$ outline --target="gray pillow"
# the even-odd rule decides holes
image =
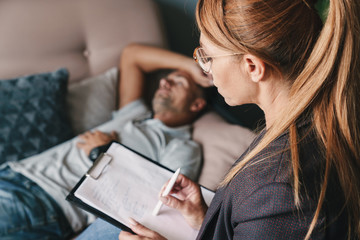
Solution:
[[[43,73],[19,77],[14,79],[0,80],[0,164],[9,161],[16,161],[33,155],[39,153],[72,137],[73,135],[70,123],[67,114],[65,98],[67,90],[67,85],[69,74],[67,70],[63,68],[53,72]]]
[[[111,119],[111,113],[116,109],[118,74],[118,69],[114,67],[101,74],[81,80],[79,83],[73,83],[68,86],[68,90],[67,101],[70,119],[75,134],[79,134],[85,131],[93,128]]]

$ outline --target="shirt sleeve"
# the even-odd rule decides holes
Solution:
[[[132,102],[131,102],[120,109],[112,112],[112,118],[121,121],[129,121],[140,117],[147,114],[150,114],[150,110],[142,99],[139,99]]]
[[[167,146],[164,151],[160,155],[160,164],[167,166],[171,169],[175,171],[177,168],[181,168],[181,173],[185,175],[191,179],[195,181],[197,180],[200,170],[202,158],[201,149],[199,145],[193,141],[189,140],[173,139]]]

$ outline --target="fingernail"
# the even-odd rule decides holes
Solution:
[[[136,221],[132,218],[128,218],[128,222],[129,220],[130,225],[135,226],[138,224],[137,221]]]

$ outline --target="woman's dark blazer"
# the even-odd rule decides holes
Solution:
[[[289,133],[285,132],[280,136],[265,149],[252,159],[245,169],[240,172],[227,186],[218,190],[209,208],[197,239],[217,239],[221,240],[228,239],[287,239],[304,239],[309,227],[316,208],[321,178],[324,171],[324,159],[314,133],[310,130],[311,124],[308,120],[298,125],[299,138],[301,142],[299,147],[301,167],[300,179],[301,183],[300,188],[301,195],[300,200],[300,205],[297,209],[294,203],[293,174],[290,160],[289,141]],[[347,228],[347,217],[346,212],[338,217],[343,201],[342,194],[335,174],[332,174],[330,185],[321,215],[313,233],[311,239],[345,239]],[[255,147],[266,132],[264,130],[248,149]],[[259,160],[263,160],[255,164]]]

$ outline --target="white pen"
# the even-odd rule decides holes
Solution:
[[[164,197],[168,195],[172,189],[180,172],[180,168],[178,168],[173,175],[170,180],[168,184],[163,192],[161,196]],[[152,215],[157,216],[159,212],[162,205],[162,202],[159,200],[152,213]]]

